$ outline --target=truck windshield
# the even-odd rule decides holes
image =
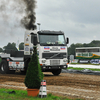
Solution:
[[[64,37],[63,33],[62,35],[55,34],[57,35],[54,34],[50,35],[46,35],[42,34],[44,35],[40,34],[39,35],[39,39],[40,45],[44,46],[48,46],[52,45],[57,46],[65,46],[66,44]]]

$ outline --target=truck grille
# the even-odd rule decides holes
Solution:
[[[64,56],[68,55],[66,53],[62,53],[58,54],[59,53],[42,53],[42,58],[50,59],[61,59],[66,58]],[[55,55],[57,56],[54,56]],[[50,58],[50,57],[51,57],[52,58]]]
[[[50,65],[60,65],[60,60],[50,60]]]

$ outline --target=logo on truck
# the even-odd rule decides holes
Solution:
[[[59,49],[64,50],[65,50],[65,47],[62,47]]]
[[[50,50],[50,47],[44,47],[44,50]]]

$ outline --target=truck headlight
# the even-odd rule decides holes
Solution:
[[[63,68],[66,68],[66,66],[63,66]]]
[[[42,60],[42,63],[45,63],[46,61],[47,60]]]
[[[63,62],[67,62],[67,59],[64,59]]]

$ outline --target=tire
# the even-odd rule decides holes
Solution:
[[[6,60],[2,60],[0,66],[0,72],[1,74],[5,74],[9,73],[9,69],[8,64]]]
[[[52,70],[53,75],[57,76],[61,73],[61,69],[56,69]]]

